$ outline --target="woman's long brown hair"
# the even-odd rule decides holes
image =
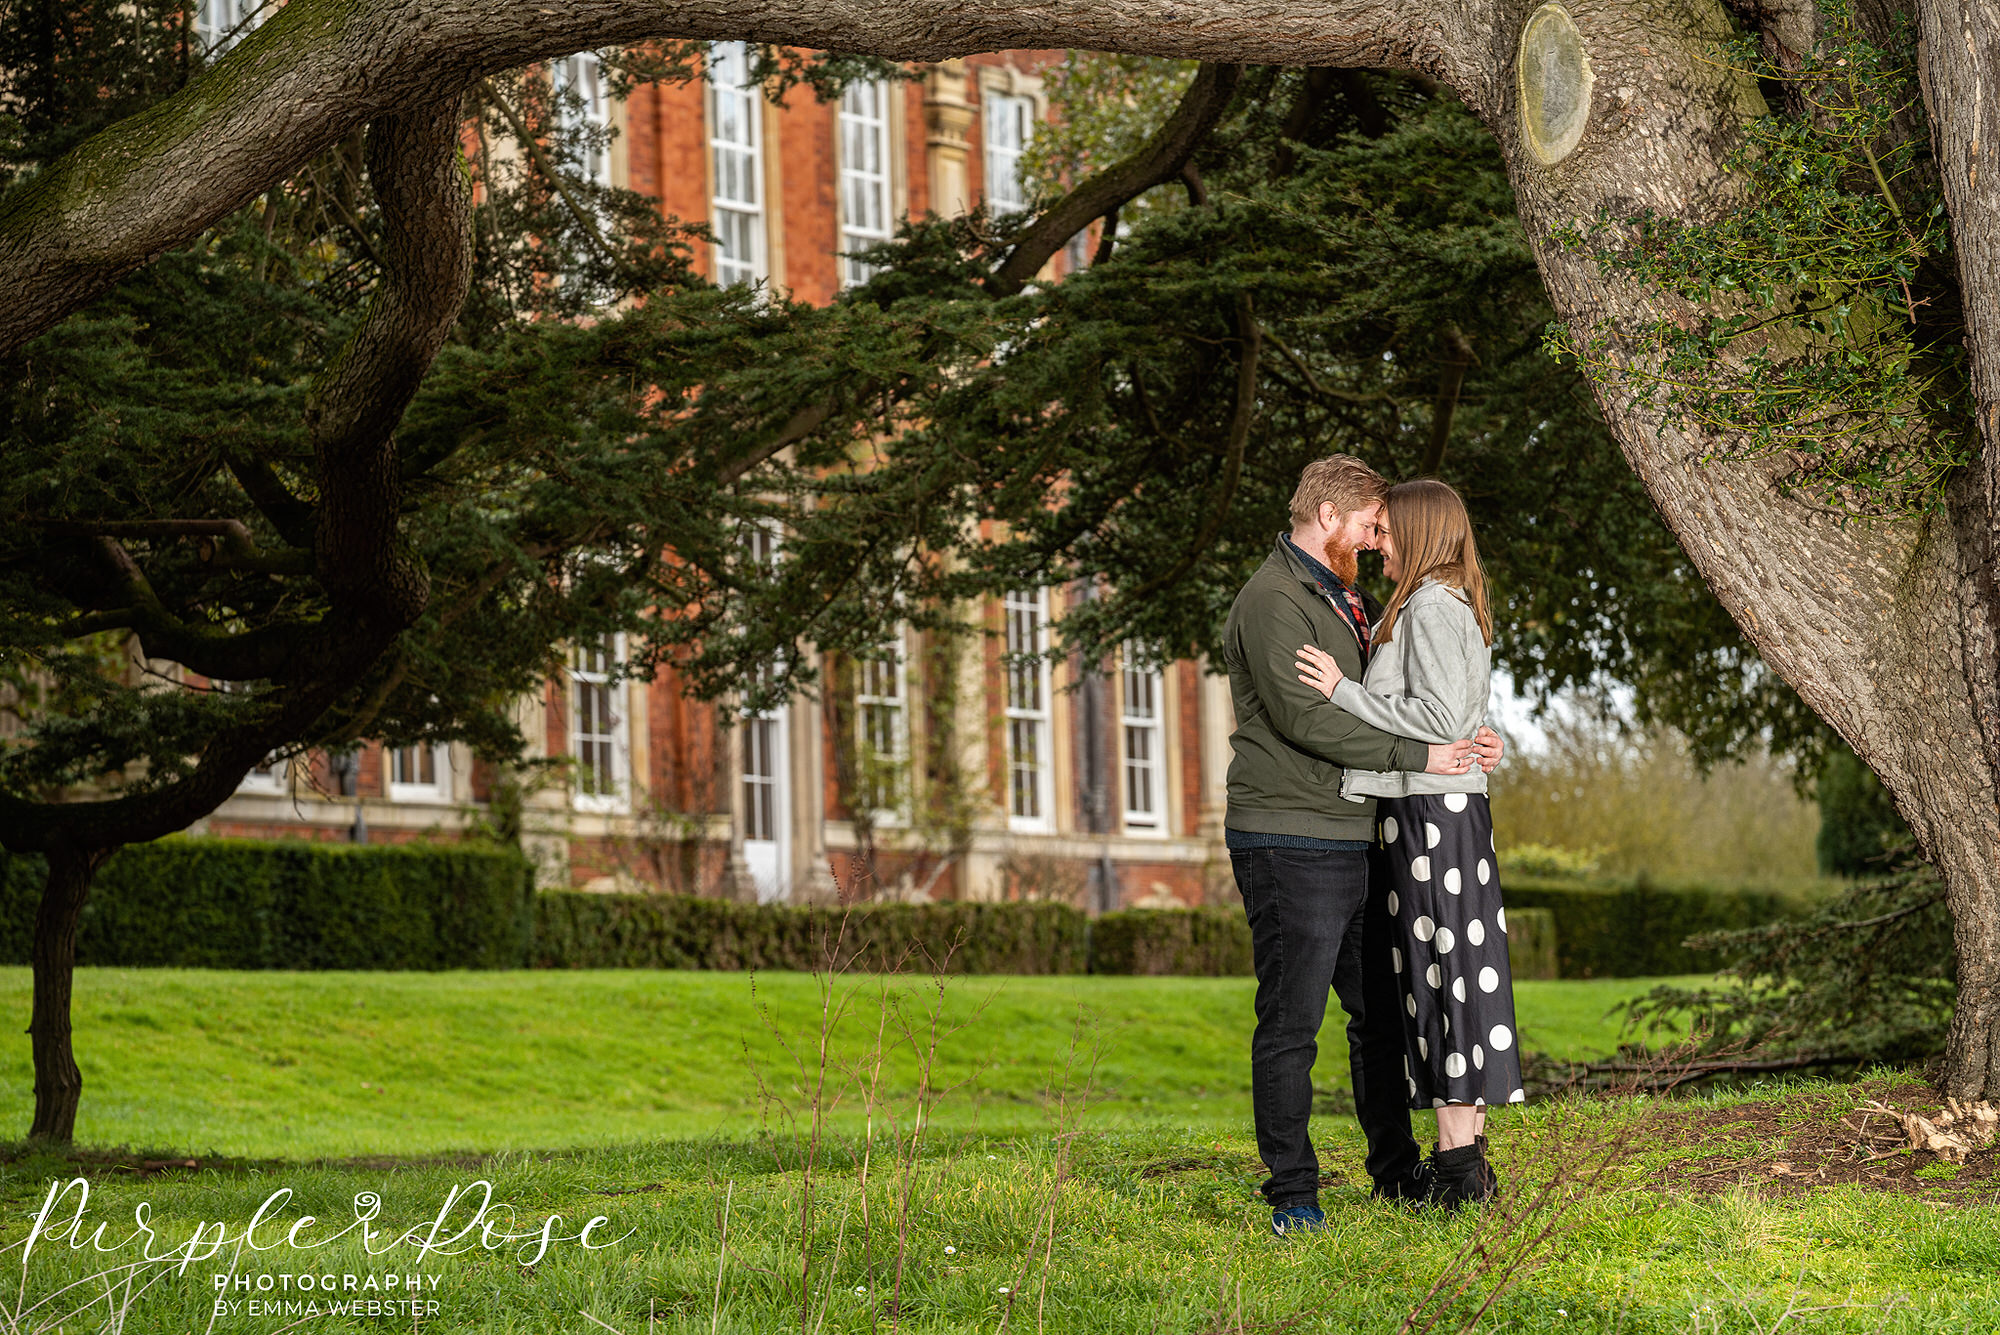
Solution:
[[[1400,580],[1387,604],[1377,642],[1389,642],[1402,607],[1427,578],[1464,592],[1487,646],[1494,642],[1486,585],[1469,516],[1460,495],[1446,483],[1433,479],[1417,479],[1391,487],[1386,502],[1387,525],[1400,562]]]

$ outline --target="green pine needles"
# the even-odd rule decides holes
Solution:
[[[1551,323],[1545,345],[1555,357],[1574,356],[1592,379],[1617,382],[1636,407],[1708,442],[1710,460],[1782,456],[1792,465],[1784,483],[1794,491],[1848,515],[1910,515],[1938,509],[1950,478],[1977,448],[1948,218],[1933,165],[1905,20],[1885,45],[1864,34],[1849,4],[1828,3],[1822,42],[1794,68],[1781,68],[1761,52],[1754,35],[1732,43],[1728,56],[1784,110],[1755,119],[1727,166],[1747,179],[1743,205],[1708,222],[1690,223],[1649,213],[1556,233],[1554,239],[1685,303],[1681,310],[1578,339]]]

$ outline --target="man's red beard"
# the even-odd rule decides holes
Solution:
[[[1358,550],[1354,547],[1341,545],[1338,534],[1330,534],[1322,548],[1326,567],[1351,588],[1358,586]]]

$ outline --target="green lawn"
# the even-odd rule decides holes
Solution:
[[[446,973],[285,973],[88,969],[76,975],[76,1052],[86,1082],[78,1141],[187,1153],[290,1158],[558,1148],[755,1132],[764,1120],[763,1088],[782,1095],[800,1071],[788,1054],[816,1051],[821,991],[812,975],[621,971]],[[1010,1132],[1040,1125],[1043,1094],[1058,1063],[1097,1060],[1092,1126],[1247,1121],[1251,979],[968,977],[949,980],[942,1001],[947,1023],[964,1026],[941,1045],[938,1084],[972,1081],[941,1107],[948,1125]],[[1645,985],[1629,981],[1521,984],[1517,1001],[1525,1044],[1568,1057],[1609,1051],[1618,1033],[1608,1008]],[[853,1067],[873,1047],[887,996],[910,1023],[922,1023],[933,1000],[926,980],[852,977],[837,986],[847,1011],[834,1029],[835,1066]],[[27,1041],[0,1044],[0,1105],[25,1129],[33,1099]],[[0,1012],[20,1034],[29,1013],[28,970],[0,968]],[[1319,1069],[1322,1084],[1345,1086],[1345,1038],[1337,1022],[1327,1028]],[[915,1085],[907,1045],[888,1065],[887,1089],[902,1093]],[[850,1092],[835,1111],[835,1124],[858,1129],[861,1115]]]
[[[816,1051],[818,990],[808,978],[695,974],[304,975],[89,970],[78,979],[79,1048],[88,1081],[80,1140],[148,1150],[0,1156],[0,1265],[17,1266],[29,1224],[52,1184],[85,1173],[91,1192],[78,1247],[61,1231],[40,1240],[14,1283],[0,1285],[0,1330],[182,1334],[359,1328],[437,1333],[1008,1332],[1339,1332],[1579,1330],[1602,1334],[2000,1331],[2000,1174],[1989,1155],[1961,1168],[1902,1153],[1864,1161],[1843,1130],[1864,1098],[1917,1106],[1933,1095],[1906,1076],[1853,1085],[1799,1082],[1683,1100],[1566,1100],[1495,1112],[1490,1131],[1507,1192],[1495,1206],[1443,1218],[1370,1203],[1352,1120],[1321,1118],[1328,1233],[1281,1241],[1269,1237],[1243,1087],[1250,987],[1240,980],[958,979],[947,987],[938,1080],[950,1085],[913,1147],[917,1090],[908,1053],[881,1067],[866,1058],[885,1011],[880,980],[853,979],[827,1068],[846,1091],[832,1116],[815,1120],[784,1055]],[[1533,1044],[1571,1057],[1605,1051],[1618,1036],[1604,1011],[1643,983],[1524,984],[1521,1025]],[[440,1233],[463,1236],[457,1255],[418,1257],[414,1247],[454,1189],[491,1182],[495,1230],[483,1246],[462,1201]],[[363,1315],[325,1305],[400,1298],[415,1275],[435,1313]],[[9,1109],[26,1122],[25,1040],[4,1070]],[[927,990],[905,980],[889,985],[904,1018],[922,1022]],[[195,1168],[146,1161],[168,1147],[201,1156]],[[25,1021],[25,974],[0,976]],[[843,1071],[876,1090],[872,1122]],[[553,1214],[556,1239],[541,1255],[536,1235]],[[244,1229],[268,1200],[263,1229],[245,1245]],[[780,1105],[766,1117],[756,1071]]]
[[[50,1328],[139,1332],[270,1332],[327,1327],[303,1305],[328,1296],[280,1289],[301,1273],[358,1286],[331,1301],[395,1299],[411,1274],[439,1306],[418,1326],[404,1310],[367,1321],[336,1314],[332,1328],[497,1333],[887,1332],[1391,1332],[1415,1309],[1414,1330],[1672,1335],[1712,1332],[1985,1332],[2000,1327],[2000,1212],[1985,1198],[1927,1199],[1850,1185],[1779,1198],[1749,1169],[1741,1181],[1661,1184],[1657,1173],[1691,1151],[1675,1130],[1707,1104],[1671,1108],[1680,1123],[1661,1124],[1658,1104],[1554,1103],[1495,1115],[1495,1155],[1509,1188],[1502,1205],[1443,1219],[1368,1202],[1352,1125],[1323,1127],[1328,1234],[1273,1240],[1252,1190],[1259,1175],[1248,1129],[1232,1118],[1064,1135],[1060,1121],[1012,1138],[934,1131],[913,1160],[884,1137],[823,1140],[809,1174],[797,1139],[671,1141],[554,1155],[508,1154],[467,1165],[246,1165],[145,1175],[98,1166],[83,1234],[106,1222],[105,1254],[73,1250],[64,1234],[40,1241],[16,1290],[0,1285],[0,1316],[40,1302]],[[0,1168],[6,1263],[13,1265],[32,1210],[71,1163],[30,1156]],[[422,1235],[454,1188],[490,1180],[508,1238],[466,1232],[475,1212],[461,1203],[439,1235],[463,1238],[458,1255],[420,1259],[402,1234]],[[125,1287],[87,1281],[137,1257],[125,1239],[142,1204],[161,1255],[202,1234],[192,1265],[138,1267],[146,1283]],[[1849,1088],[1801,1085],[1785,1095],[1799,1109],[1853,1103]],[[248,1286],[222,1290],[224,1301],[297,1302],[295,1310],[214,1309],[218,1274]],[[335,1234],[367,1209],[365,1193],[379,1193],[374,1238]],[[290,1190],[267,1214],[257,1253],[238,1241],[262,1202]],[[537,1257],[535,1236],[552,1214],[559,1240]],[[587,1251],[574,1239],[595,1216],[597,1224]],[[1631,1158],[1609,1158],[1622,1136],[1635,1147]]]

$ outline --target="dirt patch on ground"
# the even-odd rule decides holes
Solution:
[[[1915,1077],[1889,1077],[1829,1089],[1786,1091],[1771,1098],[1720,1108],[1666,1108],[1643,1131],[1649,1153],[1676,1149],[1680,1156],[1651,1173],[1653,1186],[1677,1194],[1708,1194],[1738,1186],[1773,1196],[1798,1195],[1844,1183],[1958,1205],[2000,1203],[2000,1146],[1978,1152],[1955,1164],[1928,1150],[1913,1150],[1897,1117],[1867,1108],[1870,1103],[1935,1118],[1945,1106],[1941,1093]]]
[[[87,1178],[111,1176],[149,1178],[207,1171],[236,1174],[306,1166],[382,1172],[439,1167],[480,1168],[491,1156],[471,1153],[405,1157],[369,1156],[301,1160],[241,1159],[217,1156],[194,1158],[122,1149],[67,1148],[51,1155],[32,1146],[16,1144],[0,1152],[0,1162],[15,1164],[31,1158],[43,1158]]]
[[[1192,1156],[1155,1160],[1140,1166],[1138,1174],[1143,1180],[1195,1173],[1211,1173],[1237,1177],[1247,1174],[1261,1175],[1267,1170],[1257,1158],[1223,1154],[1212,1154],[1198,1157]]]

